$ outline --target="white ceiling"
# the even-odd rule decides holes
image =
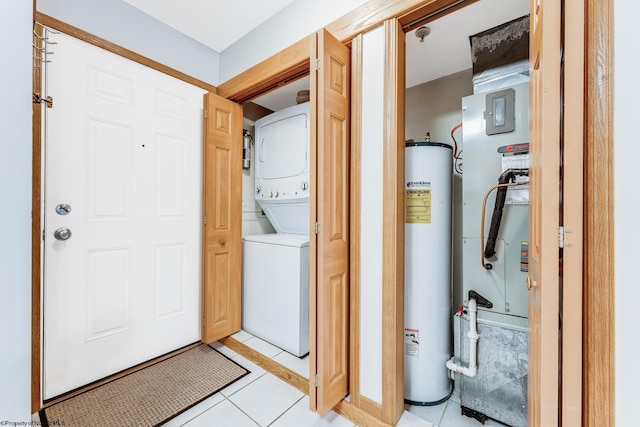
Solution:
[[[479,33],[528,14],[529,10],[529,0],[480,0],[465,7],[455,12],[425,24],[431,31],[422,44],[413,31],[406,34],[406,86],[410,87],[461,71],[472,67],[469,37]]]
[[[412,31],[406,34],[406,87],[412,87],[460,71],[471,68],[471,60],[469,36],[476,34],[525,15],[529,13],[529,0],[479,0],[455,12],[428,23],[431,32],[422,44]],[[158,0],[124,0],[126,2],[218,52],[222,51],[295,0],[182,0],[178,1]],[[294,104],[297,90],[308,89],[310,79],[306,78],[272,92],[253,101],[274,111]]]
[[[295,0],[152,0],[122,0],[138,9],[197,41],[220,53],[222,51]]]

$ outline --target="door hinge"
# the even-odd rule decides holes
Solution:
[[[204,118],[208,118],[208,110],[204,110]]]
[[[206,319],[204,316],[202,319],[202,326],[205,326],[206,324]]]
[[[315,67],[316,71],[319,70],[320,70],[320,58],[316,58],[315,61]]]
[[[318,374],[315,374],[314,380],[314,384],[316,388],[319,387],[319,379]]]
[[[45,231],[43,228],[42,233],[42,239],[44,242],[45,238]]]
[[[559,229],[558,237],[559,241],[559,248],[563,248],[570,247],[573,245],[570,243],[565,241],[565,233],[571,233],[572,229],[566,227],[560,226]]]
[[[315,233],[316,235],[319,234],[319,223],[317,222],[315,222]]]
[[[208,217],[204,216],[203,221],[206,226],[207,223],[207,218]]]

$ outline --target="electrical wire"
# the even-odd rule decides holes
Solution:
[[[481,249],[480,253],[481,257],[481,263],[483,268],[487,269],[485,261],[484,253],[485,239],[485,232],[484,234],[485,226],[485,216],[487,199],[493,190],[503,187],[511,187],[521,185],[529,184],[529,180],[521,182],[516,182],[496,185],[489,189],[485,195],[482,206],[481,219],[481,237],[480,241],[481,245]]]
[[[454,134],[458,129],[462,128],[462,123],[460,123],[452,129],[450,134],[454,144],[453,158],[454,160],[454,168],[457,173],[462,174],[462,150],[458,151],[458,144]]]

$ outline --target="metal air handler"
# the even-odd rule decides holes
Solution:
[[[471,296],[478,302],[477,326],[479,338],[477,345],[477,373],[474,378],[455,373],[463,414],[482,421],[491,418],[512,426],[527,426],[527,381],[528,359],[527,335],[528,293],[525,283],[528,267],[528,188],[527,184],[494,189],[486,199],[484,233],[480,230],[484,196],[498,183],[528,182],[529,153],[529,82],[473,94],[462,99],[463,133],[463,229],[463,302],[466,307]],[[469,360],[469,318],[465,311],[454,316],[454,354],[456,362],[466,365]]]

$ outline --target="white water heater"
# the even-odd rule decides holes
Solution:
[[[451,354],[452,236],[452,146],[435,142],[406,142],[405,155],[405,306],[404,327],[404,392],[405,402],[415,405],[434,405],[446,400],[450,395],[452,385],[445,365]]]

